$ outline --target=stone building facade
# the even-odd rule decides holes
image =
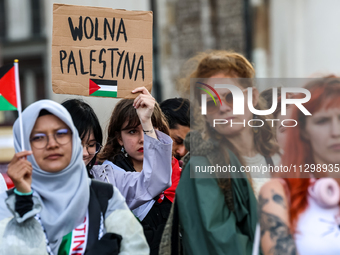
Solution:
[[[166,98],[177,95],[174,89],[176,82],[186,61],[198,52],[212,49],[231,50],[244,54],[250,59],[249,50],[251,46],[251,30],[248,21],[250,17],[249,13],[249,1],[245,0],[188,0],[184,1],[176,0],[160,0],[157,11],[158,27],[160,42],[159,46],[160,69],[162,80],[162,98]]]

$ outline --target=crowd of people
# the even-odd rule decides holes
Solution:
[[[340,113],[340,78],[333,75],[312,79],[303,86],[312,96],[303,106],[312,115],[306,115],[298,105],[290,104],[284,116],[281,111],[281,96],[299,100],[307,95],[300,93],[288,94],[279,88],[277,100],[273,100],[273,88],[259,92],[254,81],[255,71],[251,63],[240,54],[227,51],[211,51],[198,54],[186,63],[192,68],[181,82],[179,92],[183,98],[172,98],[158,103],[144,86],[130,92],[136,95],[135,99],[121,99],[113,109],[105,136],[94,111],[88,103],[79,99],[69,99],[60,104],[47,99],[30,104],[22,113],[24,140],[20,139],[20,128],[18,119],[13,126],[15,154],[8,166],[6,182],[0,174],[0,254],[163,254],[167,255],[184,254],[340,254]],[[243,114],[234,114],[236,89],[245,97]],[[270,169],[288,167],[293,171],[257,172],[239,171],[246,166]],[[259,111],[277,107],[272,113],[254,114],[248,106],[249,102]],[[283,125],[282,118],[297,121],[295,126]],[[214,84],[233,84],[235,90],[221,86],[214,89]],[[14,188],[6,186],[11,180]],[[251,122],[263,125],[246,125]],[[267,119],[278,120],[274,124]],[[216,126],[216,120],[224,121]]]

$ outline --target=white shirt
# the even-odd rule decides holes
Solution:
[[[336,255],[340,254],[340,229],[339,225],[340,223],[335,220],[335,216],[339,214],[339,205],[332,208],[323,208],[317,204],[317,202],[310,196],[308,196],[308,206],[306,210],[301,214],[299,216],[297,223],[296,233],[294,237],[297,249],[299,255],[315,255],[319,254]]]
[[[256,197],[258,197],[261,188],[264,184],[265,183],[270,180],[270,173],[268,172],[262,172],[264,169],[265,171],[268,166],[264,156],[259,153],[253,157],[247,157],[245,156],[243,157],[247,166],[249,166],[251,170],[253,170],[250,174],[252,178],[254,191]],[[270,158],[272,158],[274,165],[274,166],[278,166],[280,164],[281,160],[281,156],[279,154],[275,154]]]

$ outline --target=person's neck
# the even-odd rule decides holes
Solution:
[[[143,162],[141,161],[137,161],[133,159],[132,159],[134,170],[135,168],[136,172],[141,172],[143,168]]]
[[[256,150],[254,142],[254,134],[252,128],[247,126],[240,132],[238,134],[226,137],[235,147],[240,154],[240,155],[248,157],[253,157],[257,155],[258,153]]]

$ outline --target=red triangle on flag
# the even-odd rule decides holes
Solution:
[[[0,78],[0,94],[11,104],[15,107],[17,108],[16,90],[15,83],[15,72],[14,65],[11,69]]]
[[[100,89],[100,85],[99,87],[92,79],[89,79],[89,95],[90,95]]]

